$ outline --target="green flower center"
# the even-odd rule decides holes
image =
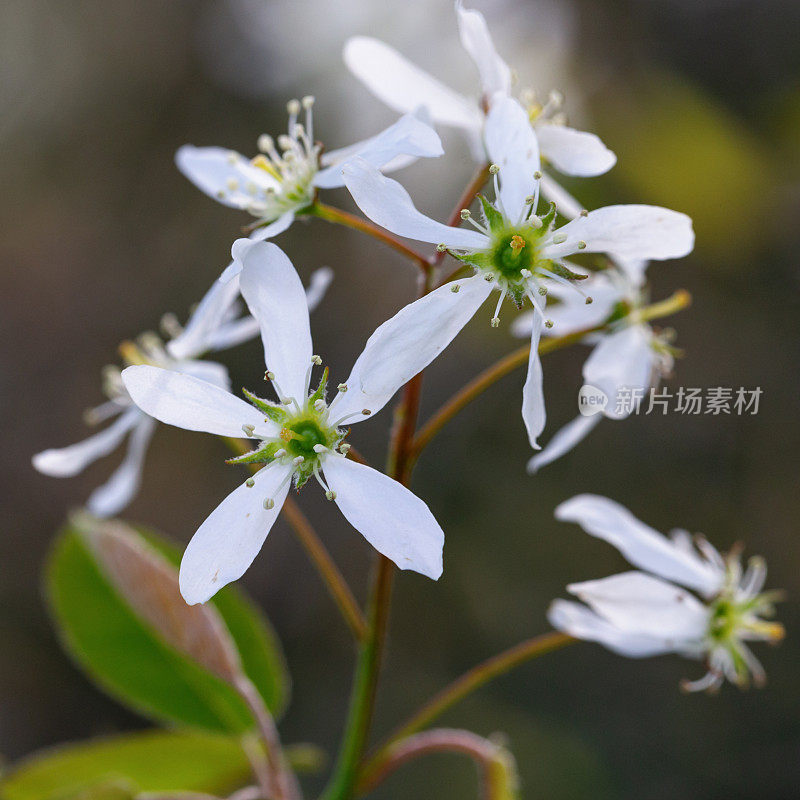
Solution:
[[[336,440],[335,432],[323,426],[317,418],[305,415],[287,423],[281,433],[281,438],[286,441],[286,449],[293,457],[302,456],[307,460],[317,459],[317,454],[313,448],[317,445],[322,445],[327,448],[332,446]]]
[[[522,270],[533,271],[536,264],[536,246],[530,230],[518,230],[510,229],[503,232],[495,238],[491,253],[491,259],[494,270],[498,275],[511,283],[515,283],[523,280]]]

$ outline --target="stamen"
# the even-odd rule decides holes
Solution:
[[[351,445],[346,443],[341,443],[338,448],[341,453],[346,456],[350,449],[351,449]]]
[[[338,384],[337,389],[339,392],[344,393],[346,392],[348,388],[346,384],[345,383],[342,383]]]
[[[491,327],[495,328],[499,326],[500,321],[499,316],[500,309],[507,293],[506,287],[502,288],[498,302],[496,306],[494,315],[491,321]]]
[[[455,283],[452,287],[451,285],[451,292],[456,293],[458,293],[460,289],[460,285],[456,284]]]
[[[274,459],[280,459],[287,455],[287,451],[283,448],[281,448],[274,453]]]
[[[242,429],[248,438],[254,438],[254,425],[250,424],[243,424]]]
[[[681,690],[685,692],[695,692],[719,688],[723,681],[723,676],[721,672],[714,670],[709,670],[703,677],[695,681],[689,681],[685,679],[681,681],[680,686]]]
[[[249,488],[254,488],[252,487],[256,484],[253,478],[251,478],[253,477],[249,478],[245,481],[245,485]]]
[[[315,453],[320,454],[327,451],[328,449],[327,447],[321,444],[318,444],[314,445],[312,449],[313,449]]]
[[[367,409],[363,409],[365,410],[350,413],[342,417],[334,423],[331,427],[336,428],[348,420],[365,415],[369,415],[371,412]]]

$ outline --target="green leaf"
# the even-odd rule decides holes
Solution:
[[[174,548],[149,534],[146,540],[129,526],[83,518],[74,521],[55,542],[46,567],[47,597],[67,651],[98,685],[121,702],[156,721],[194,726],[214,731],[242,733],[254,726],[249,710],[229,681],[243,672],[253,682],[274,714],[284,706],[288,683],[277,641],[254,608],[236,590],[221,592],[217,601],[205,607],[186,607],[177,591]]]
[[[191,791],[225,795],[250,782],[251,769],[240,742],[236,737],[215,734],[153,731],[119,736],[85,743],[65,745],[34,754],[12,769],[0,782],[0,800],[55,800],[84,797],[94,800],[119,800],[140,792],[176,792]]]

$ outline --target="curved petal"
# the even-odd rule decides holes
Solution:
[[[424,297],[406,306],[376,330],[369,338],[362,353],[356,361],[346,382],[347,391],[339,393],[330,405],[331,420],[349,417],[348,423],[367,418],[361,411],[367,409],[373,414],[380,410],[398,389],[434,360],[449,344],[472,317],[494,288],[480,276],[474,277],[442,286]],[[458,292],[452,291],[456,284],[459,288]]]
[[[608,253],[624,259],[641,260],[660,260],[683,257],[692,251],[694,244],[694,236],[691,219],[687,215],[657,206],[639,205],[614,205],[590,211],[586,217],[578,217],[555,231],[558,236],[567,238],[560,244],[547,244],[543,250],[543,256],[550,258],[559,258],[578,252],[578,243],[582,241],[586,243],[585,251]]]
[[[87,502],[87,508],[94,516],[106,518],[115,516],[129,504],[137,493],[140,487],[143,464],[151,438],[157,426],[156,420],[142,414],[141,419],[133,430],[129,439],[127,452],[122,462],[107,481],[93,492]]]
[[[582,373],[585,382],[603,391],[610,400],[603,413],[614,420],[628,417],[633,410],[633,404],[629,403],[617,405],[621,390],[626,389],[642,393],[650,386],[654,367],[654,353],[651,347],[649,329],[642,325],[630,325],[620,330],[602,337],[584,364]]]
[[[500,201],[506,216],[513,225],[520,222],[526,209],[526,198],[535,194],[537,181],[534,177],[540,166],[538,143],[527,113],[518,102],[508,97],[500,97],[494,102],[488,115],[484,132],[485,142],[489,160],[500,168],[498,173]]]
[[[569,423],[562,427],[551,439],[541,452],[532,457],[527,463],[527,470],[530,474],[534,474],[543,467],[551,463],[570,451],[586,437],[601,419],[602,415],[597,414],[590,416],[580,415]]]
[[[444,244],[455,249],[480,250],[489,246],[488,238],[478,231],[448,226],[431,219],[416,209],[409,194],[398,182],[386,177],[377,169],[362,159],[356,157],[345,164],[343,168],[344,182],[362,212],[375,223],[398,235],[435,244]]]
[[[540,181],[540,190],[545,199],[551,202],[555,203],[558,213],[570,220],[579,216],[584,208],[579,202],[556,181],[548,173],[543,171],[542,177]]]
[[[227,584],[241,577],[256,557],[279,514],[290,487],[291,467],[276,464],[261,469],[253,478],[254,485],[249,486],[245,482],[227,496],[202,524],[192,538],[181,561],[179,580],[181,593],[188,604],[204,603]],[[265,499],[271,499],[274,504],[269,510],[264,506]]]
[[[544,428],[546,419],[545,405],[543,393],[543,373],[538,348],[543,323],[542,314],[537,312],[532,320],[531,343],[526,381],[523,390],[522,414],[531,446],[535,449],[541,449],[537,442],[537,438]]]
[[[572,584],[567,587],[568,591],[580,599],[617,628],[629,632],[656,635],[669,638],[700,640],[706,635],[709,622],[709,610],[691,593],[673,584],[639,571],[631,571],[601,579]]]
[[[284,252],[274,244],[259,242],[251,245],[241,257],[243,268],[240,278],[241,292],[253,316],[259,322],[267,367],[275,374],[277,383],[288,398],[293,398],[302,404],[306,398],[306,378],[311,361],[312,349],[308,307],[305,291],[299,276],[291,262]]]
[[[122,379],[133,401],[146,413],[164,423],[189,430],[200,431],[222,436],[244,438],[243,425],[252,425],[256,434],[272,435],[276,432],[274,424],[265,420],[262,414],[249,404],[217,386],[186,374],[151,366],[139,365],[126,368],[122,373]]]
[[[632,565],[701,592],[706,596],[716,593],[725,577],[723,571],[715,568],[695,553],[687,553],[661,534],[638,520],[624,507],[608,498],[583,493],[559,505],[554,512],[558,520],[576,522],[589,534],[606,541],[618,549]]]
[[[192,145],[184,145],[176,151],[175,161],[180,171],[198,188],[210,197],[227,206],[245,210],[253,201],[253,196],[242,189],[252,183],[260,189],[267,189],[275,184],[265,171],[252,166],[248,159],[234,151],[218,147],[196,147]]]
[[[647,657],[672,652],[677,649],[675,643],[656,635],[637,634],[620,630],[586,607],[578,603],[562,600],[557,600],[552,603],[548,613],[548,619],[555,628],[576,638],[596,642],[621,655],[634,658]]]
[[[327,481],[335,496],[335,502],[349,522],[363,535],[372,546],[403,570],[410,569],[437,580],[442,572],[443,532],[425,503],[398,482],[367,466],[339,456],[332,455],[325,458],[322,466]]]
[[[460,38],[462,45],[474,62],[478,69],[484,96],[491,97],[496,93],[509,94],[512,82],[511,70],[503,59],[498,55],[483,15],[477,10],[464,8],[462,0],[456,0],[456,11]]]
[[[616,157],[595,134],[576,130],[565,126],[544,123],[536,126],[536,133],[542,155],[560,172],[568,175],[586,177],[603,174],[613,167],[616,162]]]
[[[420,105],[427,106],[436,122],[461,128],[480,129],[482,122],[482,116],[477,106],[412,63],[384,42],[370,37],[356,36],[347,40],[343,52],[343,58],[348,68],[370,91],[391,108],[401,113],[413,112]]]
[[[109,426],[83,441],[63,448],[48,449],[33,456],[32,461],[34,468],[41,473],[53,477],[70,477],[76,475],[96,460],[110,453],[118,447],[128,433],[142,417],[141,412],[135,408],[129,408],[124,412]]]
[[[306,301],[309,312],[313,312],[323,299],[334,277],[334,271],[329,267],[325,266],[317,269],[311,274],[308,285],[305,290],[306,297]]]
[[[331,188],[345,185],[341,167],[351,158],[358,156],[377,168],[381,169],[399,156],[407,156],[412,159],[423,157],[437,157],[443,155],[444,151],[438,135],[434,129],[423,121],[415,114],[406,114],[392,125],[377,135],[349,147],[327,153],[325,161],[331,165],[319,172],[314,179],[314,185],[323,188]]]
[[[249,239],[255,241],[261,241],[273,238],[286,230],[293,224],[295,217],[295,210],[290,210],[285,212],[274,221],[266,225],[255,228],[250,235]]]
[[[199,360],[189,359],[177,363],[174,370],[191,376],[206,382],[230,392],[231,388],[230,377],[227,368],[221,363],[205,360]]]
[[[166,345],[167,350],[172,357],[178,359],[195,358],[210,349],[209,341],[223,322],[239,294],[239,285],[237,280],[222,281],[217,279],[202,299],[181,333]]]

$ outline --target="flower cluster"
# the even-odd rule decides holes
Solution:
[[[288,102],[288,131],[275,138],[262,133],[253,159],[220,147],[180,147],[176,159],[179,169],[209,197],[252,215],[247,236],[232,243],[232,260],[182,329],[173,317],[165,318],[166,341],[148,333],[120,346],[124,369],[107,368],[104,385],[109,400],[88,415],[91,423],[117,417],[110,426],[81,443],[34,456],[36,469],[58,478],[73,475],[129,438],[128,453],[110,480],[89,498],[88,509],[100,517],[118,514],[137,492],[145,451],[157,420],[177,427],[250,442],[250,449],[227,462],[258,469],[212,511],[189,542],[180,569],[180,588],[188,604],[204,603],[225,585],[240,578],[255,559],[290,492],[313,481],[376,550],[397,565],[437,580],[443,571],[444,532],[426,503],[406,487],[408,466],[387,475],[368,466],[349,442],[350,427],[377,414],[446,349],[494,293],[486,335],[495,335],[506,299],[523,311],[512,321],[511,334],[530,339],[521,413],[533,453],[528,466],[531,474],[571,450],[603,418],[625,418],[611,403],[601,414],[578,417],[539,447],[546,420],[540,348],[548,337],[571,337],[593,348],[583,367],[583,381],[613,397],[620,387],[652,388],[674,368],[672,333],[655,329],[645,280],[648,263],[687,256],[695,245],[691,220],[680,212],[648,205],[612,205],[586,211],[552,175],[596,176],[614,167],[616,157],[597,136],[568,127],[557,92],[540,104],[531,92],[514,93],[511,69],[497,53],[482,15],[457,2],[455,7],[461,41],[481,77],[474,97],[460,96],[377,39],[356,36],[343,47],[345,64],[377,97],[402,116],[384,131],[346,147],[328,151],[315,137],[312,96]],[[740,685],[763,681],[763,670],[744,642],[780,639],[781,626],[767,621],[776,595],[762,592],[766,567],[755,558],[743,572],[737,551],[723,557],[704,539],[693,540],[682,530],[665,539],[609,500],[582,494],[559,506],[555,514],[614,544],[640,570],[567,587],[583,604],[557,600],[549,615],[555,628],[635,658],[673,651],[707,661],[708,674],[686,688],[717,688],[725,677]],[[347,377],[332,378],[312,342],[308,313],[320,301],[330,278],[329,270],[316,271],[307,290],[286,253],[271,242],[299,217],[320,217],[354,226],[410,254],[424,272],[423,291],[371,334]],[[461,129],[468,137],[482,179],[448,225],[420,213],[404,186],[384,173],[445,153],[435,126]],[[243,400],[232,393],[226,368],[204,357],[261,335],[270,399],[245,389]],[[321,204],[320,192],[345,186],[367,220]],[[429,256],[416,253],[396,236],[436,246]],[[403,423],[414,422],[415,411],[405,399]]]

